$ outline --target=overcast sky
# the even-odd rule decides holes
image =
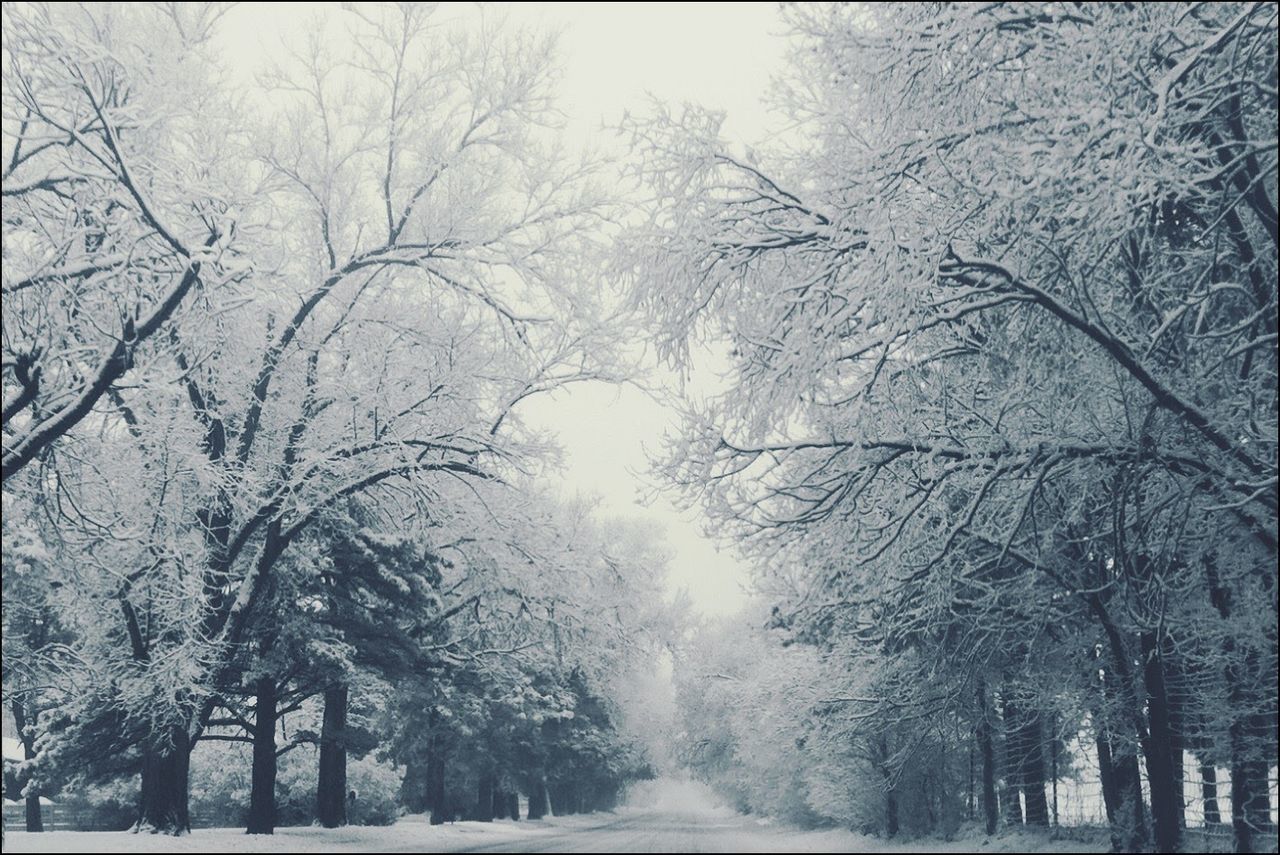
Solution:
[[[687,3],[642,4],[602,3],[531,3],[512,6],[512,19],[561,30],[562,108],[569,117],[569,133],[587,139],[601,139],[600,128],[618,121],[624,109],[643,109],[650,95],[672,104],[686,101],[726,111],[725,133],[742,142],[755,142],[765,135],[769,120],[761,98],[783,55],[775,3],[741,4]],[[661,497],[642,508],[636,502],[648,482],[645,446],[656,447],[659,434],[674,427],[675,415],[633,388],[577,387],[532,404],[525,417],[557,431],[566,450],[566,487],[597,493],[611,512],[639,515],[663,523],[674,555],[670,580],[673,588],[686,588],[695,606],[709,614],[729,612],[742,605],[747,572],[729,551],[720,552],[702,532],[702,519],[694,512],[682,514]],[[709,388],[716,378],[694,376],[693,382]]]
[[[560,96],[570,141],[608,147],[613,137],[601,129],[618,121],[625,109],[643,110],[650,96],[672,104],[688,102],[726,111],[725,135],[738,142],[758,142],[768,134],[769,117],[761,100],[772,76],[779,68],[783,50],[776,3],[715,4],[711,3],[548,3],[502,4],[491,4],[488,13],[508,14],[511,22],[559,32]],[[530,399],[521,413],[529,424],[556,432],[565,451],[563,491],[598,495],[602,513],[639,517],[662,524],[674,555],[669,582],[673,590],[686,589],[695,607],[710,615],[732,612],[744,603],[742,590],[749,580],[745,569],[729,552],[717,551],[696,511],[680,512],[665,498],[652,499],[645,447],[656,448],[658,436],[675,425],[673,413],[636,389],[584,384],[538,400]],[[301,4],[245,3],[232,10],[223,21],[228,58],[245,73],[259,67],[277,49],[281,39],[303,28],[309,16]],[[450,17],[476,14],[471,4],[445,4],[437,14]],[[704,372],[692,382],[703,389],[715,388],[714,372]],[[652,500],[642,505],[642,493]]]

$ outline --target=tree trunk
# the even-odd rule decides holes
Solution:
[[[1045,788],[1045,772],[1043,756],[1042,730],[1038,716],[1027,714],[1026,710],[1021,710],[1020,714],[1023,720],[1020,726],[1020,747],[1022,754],[1019,765],[1021,769],[1020,780],[1026,807],[1026,824],[1047,828],[1049,824],[1049,814]]]
[[[177,835],[191,831],[188,800],[190,743],[184,723],[168,727],[167,741],[158,741],[145,746],[141,770],[140,805],[139,818],[135,829]]]
[[[602,797],[599,806],[600,810],[612,810],[616,808],[619,800],[619,786],[612,782],[602,790]]]
[[[445,782],[445,758],[442,749],[436,745],[433,739],[432,750],[428,758],[427,771],[427,785],[426,799],[431,815],[430,824],[439,825],[445,822],[450,812],[446,797]]]
[[[1274,719],[1274,697],[1269,704],[1264,704],[1253,687],[1260,685],[1265,678],[1260,669],[1258,651],[1251,646],[1237,666],[1227,668],[1235,682],[1228,694],[1233,703],[1233,718],[1229,733],[1232,755],[1231,779],[1232,815],[1237,852],[1257,852],[1260,837],[1261,851],[1271,851],[1275,838],[1275,825],[1271,819],[1271,805],[1268,775],[1270,765],[1275,762]],[[1270,705],[1272,712],[1260,712],[1258,708]]]
[[[324,828],[335,828],[347,824],[346,806],[347,778],[346,770],[347,762],[346,735],[348,699],[348,689],[344,684],[327,688],[324,694],[324,705],[319,753],[319,771],[317,791],[317,817]]]
[[[564,806],[563,813],[567,815],[573,815],[581,812],[576,782],[577,781],[571,780],[561,784],[561,801]]]
[[[1098,723],[1097,743],[1100,773],[1105,807],[1111,831],[1112,850],[1116,852],[1145,852],[1147,840],[1145,815],[1136,747],[1130,743],[1113,743],[1100,713],[1094,712]]]
[[[476,821],[492,822],[494,818],[494,774],[487,771],[480,776],[477,793]]]
[[[34,747],[34,724],[27,721],[26,709],[22,702],[15,698],[11,705],[16,728],[23,747],[23,756],[26,761],[32,761],[37,756]],[[29,792],[25,797],[25,827],[27,832],[35,833],[44,832],[39,793],[37,788],[31,786],[29,779],[25,788]],[[28,724],[32,724],[32,730],[28,730]]]
[[[931,834],[936,830],[938,819],[934,806],[934,801],[931,784],[932,775],[924,775],[920,782],[920,790],[921,802],[925,815],[924,830]]]
[[[542,778],[538,778],[534,784],[529,796],[527,812],[527,818],[531,820],[541,819],[547,815],[549,809],[547,788],[545,782]]]
[[[1216,769],[1212,763],[1201,763],[1200,768],[1203,813],[1206,826],[1212,827],[1220,825],[1222,821],[1218,800],[1218,793]]]
[[[1185,840],[1187,803],[1184,761],[1184,752],[1189,746],[1189,720],[1190,700],[1187,694],[1190,677],[1178,656],[1167,633],[1160,636],[1161,666],[1165,681],[1168,718],[1171,735],[1170,753],[1172,764],[1173,799],[1177,807],[1180,838]]]
[[[968,745],[968,757],[966,801],[966,819],[972,821],[975,817],[975,785],[974,768],[975,764],[974,749],[974,742],[976,742],[976,732],[974,738]]]
[[[513,791],[507,794],[507,815],[514,821],[519,821],[520,817],[519,806],[519,796],[517,792]]]
[[[899,821],[898,802],[896,788],[891,785],[886,787],[885,800],[885,817],[886,837],[891,838],[895,837],[899,831]]]
[[[1093,714],[1095,719],[1096,743],[1100,780],[1105,811],[1111,833],[1112,851],[1117,852],[1121,851],[1124,842],[1119,832],[1118,815],[1120,801],[1108,737],[1100,719],[1100,714],[1095,710]]]
[[[1142,632],[1139,639],[1147,697],[1148,725],[1143,747],[1147,768],[1155,846],[1158,852],[1177,852],[1180,846],[1183,808],[1177,793],[1173,752],[1179,750],[1171,727],[1163,664],[1158,641],[1153,632]]]
[[[1117,822],[1124,842],[1123,851],[1134,852],[1145,851],[1147,844],[1147,829],[1145,809],[1141,786],[1141,779],[1136,746],[1128,745],[1117,755],[1113,747],[1113,767],[1118,797],[1117,810]]]
[[[1238,740],[1234,731],[1232,737],[1231,802],[1234,843],[1234,851],[1238,853],[1252,853],[1254,849],[1252,828],[1246,818],[1246,806],[1252,801],[1252,775],[1247,761],[1238,759]],[[1233,722],[1232,730],[1236,731],[1236,726]]]
[[[1045,793],[1045,772],[1043,754],[1043,731],[1038,713],[1033,709],[1034,699],[1028,692],[1015,685],[1005,687],[1003,693],[1008,767],[1006,772],[1009,788],[1021,791],[1025,805],[1025,823],[1046,828],[1049,822],[1048,804]]]
[[[1255,711],[1259,704],[1249,686],[1252,678],[1258,673],[1259,655],[1255,647],[1247,646],[1243,651],[1237,648],[1234,637],[1228,633],[1222,643],[1230,715],[1229,738],[1231,757],[1231,796],[1234,848],[1237,853],[1254,852],[1254,834],[1266,834],[1272,829],[1268,783],[1268,768],[1274,757],[1273,751],[1266,751],[1261,761],[1254,758],[1258,743],[1268,744],[1275,727],[1274,713],[1260,715]],[[1214,562],[1206,560],[1205,568],[1211,602],[1225,623],[1232,619],[1232,599],[1230,590],[1222,585]]]
[[[1123,636],[1110,617],[1100,597],[1093,593],[1088,600],[1106,634],[1110,653],[1101,676],[1104,714],[1100,726],[1105,729],[1109,741],[1115,798],[1113,837],[1123,842],[1122,851],[1142,851],[1147,845],[1146,818],[1136,746],[1145,744],[1149,738],[1134,686],[1129,654]],[[1131,738],[1124,738],[1106,720],[1108,710],[1118,710],[1120,719],[1126,722],[1124,730],[1137,735],[1137,743]]]
[[[979,713],[977,735],[982,763],[983,806],[987,835],[995,834],[998,823],[998,806],[995,783],[995,764],[994,749],[989,721],[989,708],[987,700],[984,681],[979,680],[977,688],[977,698]]]
[[[1023,756],[1022,733],[1017,724],[1018,712],[1016,704],[1009,696],[1009,691],[1002,691],[1001,707],[1004,738],[1003,763],[1004,779],[1000,794],[1001,808],[1007,826],[1014,827],[1024,824],[1023,808],[1019,796],[1022,788],[1023,778],[1022,760]]]
[[[1052,823],[1054,827],[1059,827],[1059,806],[1058,793],[1059,763],[1058,758],[1059,750],[1057,734],[1057,726],[1052,729],[1049,742],[1051,755],[1052,808]]]
[[[562,781],[556,781],[548,787],[548,794],[551,811],[556,816],[565,816],[574,812],[569,785]]]
[[[490,815],[494,820],[504,818],[505,800],[504,795],[497,782],[497,777],[495,774],[495,782],[490,794]]]
[[[416,756],[405,757],[405,773],[400,790],[400,800],[408,813],[424,813],[433,809],[428,799],[429,765],[429,758],[426,763]]]
[[[1231,770],[1231,790],[1232,818],[1236,853],[1250,853],[1255,851],[1255,835],[1265,835],[1270,825],[1270,798],[1267,790],[1266,765],[1245,757],[1237,758],[1236,741],[1233,737],[1233,760]],[[1269,851],[1264,842],[1263,851]]]
[[[40,801],[40,796],[37,794],[25,796],[25,826],[27,832],[44,832]]]
[[[277,774],[277,760],[275,740],[275,732],[277,721],[277,686],[273,677],[261,677],[257,684],[252,761],[250,805],[247,827],[248,834],[273,834],[275,821],[275,786]]]

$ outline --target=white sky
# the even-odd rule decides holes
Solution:
[[[561,108],[569,117],[569,133],[593,141],[600,127],[617,122],[625,109],[642,110],[651,96],[668,103],[690,102],[727,112],[724,133],[738,142],[757,142],[766,132],[769,119],[762,99],[771,77],[780,67],[783,49],[775,3],[532,3],[510,5],[511,20],[560,31]],[[673,589],[687,589],[693,605],[708,615],[731,612],[742,606],[749,573],[729,551],[720,551],[702,532],[704,522],[696,511],[681,514],[662,496],[641,507],[640,494],[650,495],[646,446],[656,449],[660,434],[675,427],[675,415],[635,389],[594,386],[569,389],[530,404],[524,415],[527,421],[556,430],[566,451],[566,488],[598,494],[609,513],[640,516],[663,524],[674,556],[668,582]],[[691,382],[709,388],[716,378],[694,376]]]
[[[671,105],[688,102],[727,112],[724,134],[734,142],[756,142],[765,137],[770,121],[762,100],[771,78],[780,68],[784,49],[776,3],[497,3],[492,11],[508,14],[511,22],[559,33],[560,108],[567,115],[569,140],[599,146],[607,141],[600,129],[619,120],[626,108],[641,113],[652,96]],[[633,388],[592,385],[579,385],[526,403],[520,415],[531,425],[556,432],[565,451],[563,492],[595,494],[606,515],[639,517],[663,525],[674,557],[668,582],[672,591],[686,589],[694,607],[709,615],[733,612],[745,603],[746,568],[727,551],[720,551],[703,532],[703,521],[696,511],[681,513],[663,496],[642,505],[641,493],[651,496],[646,447],[656,448],[661,434],[675,425],[674,413]],[[221,25],[230,62],[258,67],[278,47],[282,36],[297,34],[309,18],[304,4],[244,3],[227,14]],[[475,14],[469,4],[448,4],[437,13],[446,16]],[[694,376],[695,387],[713,388],[715,376]]]

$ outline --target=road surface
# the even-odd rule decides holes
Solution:
[[[849,836],[775,829],[749,818],[725,812],[680,813],[658,810],[625,810],[615,814],[599,814],[581,818],[569,827],[552,826],[517,840],[506,839],[450,850],[456,852],[670,852],[848,852]]]
[[[988,840],[984,838],[892,842],[861,836],[845,830],[807,831],[736,814],[726,809],[687,804],[667,805],[621,808],[617,812],[555,818],[533,822],[464,822],[431,827],[424,815],[408,816],[391,826],[326,829],[315,827],[278,828],[272,836],[247,835],[239,828],[200,829],[180,837],[122,832],[81,832],[61,831],[33,834],[7,829],[3,848],[6,853],[106,852],[139,855],[146,853],[303,853],[336,852],[448,853],[457,852],[684,852],[1105,852],[1105,834],[1092,845],[1031,835],[1016,835]]]

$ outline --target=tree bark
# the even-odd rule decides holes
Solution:
[[[1022,733],[1017,725],[1018,711],[1007,690],[1002,692],[1001,704],[1002,726],[1004,735],[1003,766],[1004,777],[1001,788],[1000,796],[1001,810],[1007,826],[1012,827],[1023,825],[1025,821],[1021,801],[1019,797],[1022,787]]]
[[[987,834],[992,836],[996,831],[999,817],[995,781],[995,763],[994,748],[989,720],[989,707],[986,695],[985,682],[980,679],[977,688],[977,699],[979,711],[977,734],[982,763],[983,807]]]
[[[886,837],[891,838],[895,837],[898,833],[900,829],[898,803],[896,788],[891,785],[886,787],[885,798],[885,813]]]
[[[1171,736],[1170,751],[1172,766],[1173,797],[1176,805],[1180,837],[1184,840],[1187,826],[1186,809],[1187,804],[1184,759],[1184,753],[1189,746],[1189,740],[1191,702],[1187,694],[1190,678],[1167,633],[1160,635],[1159,651],[1166,690],[1166,705]]]
[[[1259,653],[1252,645],[1246,645],[1244,650],[1237,648],[1234,638],[1228,633],[1221,644],[1226,665],[1224,671],[1230,711],[1229,740],[1231,755],[1231,797],[1234,850],[1239,853],[1255,852],[1255,834],[1268,832],[1272,826],[1270,818],[1270,797],[1267,778],[1271,758],[1255,759],[1256,743],[1266,744],[1275,726],[1274,718],[1256,713],[1257,701],[1249,687],[1250,679],[1257,674]],[[1231,621],[1233,609],[1231,591],[1221,584],[1214,561],[1206,560],[1205,569],[1211,602],[1225,623]]]
[[[531,820],[538,820],[546,816],[549,811],[548,795],[545,781],[539,777],[534,784],[529,796],[527,812],[527,818]]]
[[[486,771],[479,778],[477,797],[476,820],[483,822],[492,822],[494,818],[494,774],[490,771]]]
[[[1218,793],[1216,769],[1212,763],[1202,763],[1200,766],[1202,801],[1205,826],[1211,827],[1220,825],[1222,821],[1218,800]]]
[[[1105,810],[1111,834],[1112,851],[1117,852],[1121,851],[1124,842],[1119,832],[1118,814],[1120,799],[1117,787],[1109,740],[1096,709],[1094,713],[1096,734],[1096,743],[1100,780]]]
[[[1118,799],[1117,803],[1116,822],[1124,842],[1123,851],[1134,852],[1144,851],[1147,846],[1147,830],[1145,808],[1141,786],[1141,780],[1136,745],[1128,744],[1117,754],[1113,745],[1113,767]]]
[[[1252,748],[1245,739],[1232,733],[1231,797],[1232,817],[1236,853],[1249,853],[1257,851],[1255,837],[1261,834],[1265,840],[1272,826],[1270,818],[1270,798],[1267,786],[1267,762],[1252,759]],[[1243,729],[1238,723],[1233,723],[1232,730]],[[1270,851],[1265,842],[1262,851]]]
[[[1116,852],[1137,852],[1146,850],[1146,826],[1136,748],[1130,743],[1117,743],[1114,747],[1101,712],[1094,711],[1098,729],[1096,738],[1104,802],[1111,831],[1112,850]]]
[[[36,833],[44,831],[40,801],[40,797],[37,793],[25,796],[25,827],[27,832]]]
[[[1145,631],[1139,637],[1147,699],[1148,724],[1146,737],[1142,740],[1147,769],[1155,846],[1158,852],[1177,852],[1180,846],[1182,819],[1182,807],[1174,780],[1175,772],[1173,753],[1177,747],[1170,722],[1167,692],[1161,654],[1154,632]]]
[[[551,810],[554,816],[565,816],[576,812],[572,797],[571,786],[563,781],[558,781],[548,787],[548,793]]]
[[[1109,743],[1115,799],[1113,838],[1122,841],[1122,851],[1142,851],[1147,845],[1146,818],[1137,753],[1137,747],[1146,743],[1148,736],[1134,684],[1127,645],[1099,596],[1091,593],[1087,599],[1106,635],[1110,652],[1100,679],[1102,690],[1102,713],[1099,725],[1105,732]],[[1110,710],[1116,710],[1130,736],[1126,738],[1107,721]]]
[[[257,682],[252,762],[250,806],[247,827],[248,834],[273,834],[275,822],[275,786],[277,774],[277,759],[275,741],[275,732],[277,721],[277,688],[274,677],[261,677]]]
[[[975,817],[975,807],[974,744],[977,740],[975,732],[974,739],[968,744],[968,756],[966,800],[966,819],[972,821]]]
[[[189,769],[190,741],[184,724],[175,724],[168,727],[167,739],[148,744],[144,748],[141,772],[140,805],[139,818],[135,829],[177,835],[190,832],[189,800]]]
[[[1042,730],[1038,714],[1029,711],[1020,703],[1014,710],[1014,724],[1018,733],[1017,746],[1018,755],[1016,759],[1018,771],[1017,780],[1025,802],[1025,823],[1047,829],[1049,823],[1049,815],[1045,789],[1045,772],[1043,755]]]
[[[445,785],[445,759],[442,749],[436,745],[433,739],[432,750],[428,758],[427,771],[427,790],[426,797],[428,808],[431,812],[430,825],[442,825],[448,817],[449,807],[447,803]]]
[[[15,697],[11,705],[16,728],[23,747],[23,756],[26,761],[35,760],[34,734],[28,729],[28,725],[35,725],[27,720],[26,709],[21,700]],[[25,789],[29,791],[25,798],[25,827],[27,832],[35,833],[44,832],[39,792],[32,788],[29,781]]]
[[[1050,779],[1052,783],[1052,823],[1055,828],[1059,825],[1059,806],[1058,793],[1059,763],[1058,758],[1059,750],[1057,734],[1057,726],[1051,729],[1049,741],[1051,756],[1051,766]]]
[[[324,697],[324,706],[319,753],[319,772],[317,790],[317,817],[324,828],[334,828],[348,824],[346,808],[347,778],[347,759],[346,736],[348,700],[349,691],[346,685],[336,685],[325,690]]]
[[[1274,698],[1266,704],[1254,689],[1265,681],[1258,649],[1250,645],[1237,660],[1228,666],[1229,696],[1233,709],[1229,733],[1232,756],[1231,774],[1232,818],[1237,852],[1257,852],[1260,843],[1262,851],[1270,851],[1275,838],[1275,825],[1272,821],[1268,774],[1270,765],[1275,762],[1275,734]],[[1260,711],[1269,707],[1271,712]]]

